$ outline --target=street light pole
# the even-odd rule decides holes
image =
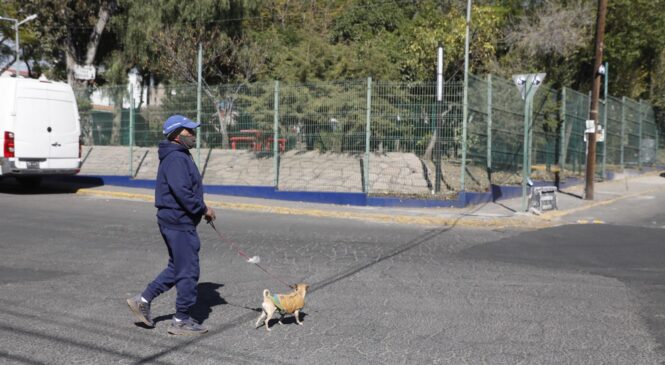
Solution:
[[[16,52],[15,61],[15,74],[18,78],[19,74],[20,60],[20,55],[19,51],[20,49],[19,26],[29,21],[33,20],[37,17],[37,13],[29,16],[21,21],[18,21],[18,19],[2,17],[0,17],[0,20],[10,21],[14,22],[15,36],[15,54]]]
[[[16,55],[15,60],[16,58],[15,67],[15,76],[18,77],[20,76],[20,48],[19,41],[20,43],[19,30],[19,24],[17,20],[14,21],[15,27],[15,51]]]

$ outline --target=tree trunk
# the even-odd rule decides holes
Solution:
[[[111,4],[107,4],[107,6],[102,6],[99,11],[97,23],[93,29],[88,42],[85,60],[85,65],[92,65],[101,39],[101,35],[111,16]]]
[[[439,131],[435,130],[431,137],[427,147],[423,155],[423,159],[428,160],[432,160],[432,155],[435,144],[437,137],[438,132]],[[436,117],[441,119],[438,120],[442,121],[444,116],[448,114],[452,109],[452,106],[448,106],[450,107],[439,116]],[[432,123],[436,124],[437,120],[433,120]],[[439,125],[439,130],[442,129],[442,125]]]
[[[232,110],[224,109],[217,107],[217,115],[219,122],[220,128],[220,132],[222,136],[222,144],[221,149],[229,149],[229,142],[227,126],[228,124],[227,122],[230,117],[233,117],[228,115],[230,111],[232,114]]]
[[[103,4],[99,9],[97,21],[90,35],[88,43],[86,47],[85,57],[83,64],[79,63],[75,46],[71,37],[67,37],[66,58],[66,65],[68,82],[72,87],[79,86],[75,77],[74,71],[77,66],[92,66],[94,61],[103,31],[111,17],[112,9],[115,5],[115,1],[112,1],[107,4]]]
[[[16,57],[15,52],[10,62],[9,62],[1,68],[0,69],[0,75],[10,68],[12,66],[13,66],[16,60]]]
[[[431,137],[427,147],[423,155],[423,159],[432,161],[432,158],[433,150],[436,143],[435,144],[437,137],[437,130],[435,130]]]
[[[70,51],[68,46],[68,50],[66,52],[66,68],[68,84],[72,86],[72,87],[76,86],[76,81],[74,73],[74,70],[77,64],[75,57]]]

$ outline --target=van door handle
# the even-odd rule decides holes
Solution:
[[[59,147],[62,145],[57,142],[56,142],[52,144],[51,145],[55,147]]]

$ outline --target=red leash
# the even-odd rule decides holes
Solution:
[[[263,267],[257,262],[252,261],[256,257],[251,257],[241,250],[233,241],[225,239],[222,235],[216,228],[213,222],[211,221],[208,222],[218,235],[221,241],[226,242],[236,253],[244,258],[249,262],[255,265],[269,276],[287,286],[292,289],[296,289],[291,285],[290,285],[281,279],[277,276],[271,273]]]

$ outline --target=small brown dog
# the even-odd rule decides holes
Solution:
[[[302,325],[299,316],[300,310],[304,307],[305,303],[304,301],[309,285],[304,283],[295,284],[295,290],[288,294],[279,294],[271,295],[268,289],[263,290],[263,299],[262,306],[263,310],[261,315],[256,322],[255,327],[258,328],[261,321],[264,320],[265,326],[268,331],[270,331],[269,322],[276,310],[280,312],[279,324],[282,324],[281,320],[285,314],[294,314],[297,325]]]

